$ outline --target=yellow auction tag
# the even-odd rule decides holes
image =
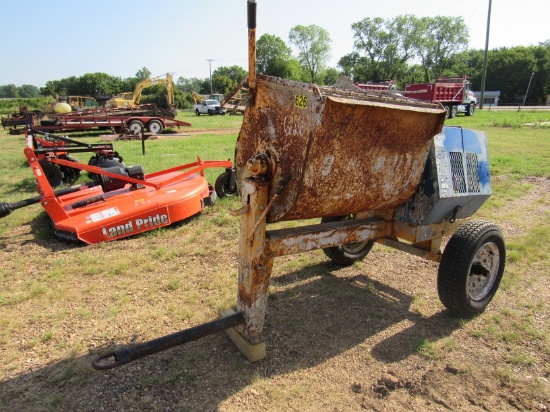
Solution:
[[[296,95],[295,98],[295,106],[299,108],[303,108],[303,109],[307,108],[308,102],[308,97],[306,96],[300,95]]]

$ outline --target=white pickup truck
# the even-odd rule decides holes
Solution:
[[[219,102],[215,100],[205,100],[200,104],[195,104],[194,107],[196,115],[200,117],[200,114],[216,115],[226,115],[226,109],[221,107]]]

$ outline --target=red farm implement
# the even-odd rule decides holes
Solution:
[[[91,244],[118,239],[166,226],[190,217],[200,212],[204,207],[213,205],[217,196],[213,186],[208,183],[204,176],[204,169],[218,167],[226,169],[222,176],[226,178],[231,175],[232,161],[203,161],[199,158],[194,162],[148,174],[139,165],[127,167],[111,144],[86,144],[66,137],[44,134],[45,138],[40,138],[28,133],[24,153],[36,179],[40,195],[14,203],[0,203],[0,217],[5,217],[16,209],[37,203],[41,204],[53,222],[55,237],[70,242]],[[54,188],[63,184],[73,184],[83,169],[93,181],[56,190]],[[79,163],[70,154],[85,152],[95,153],[88,164]],[[228,183],[225,182],[225,192],[220,195],[228,194]]]

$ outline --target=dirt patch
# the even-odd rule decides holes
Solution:
[[[512,200],[505,201],[499,209],[499,213],[504,217],[509,217],[502,220],[501,226],[507,235],[516,235],[525,233],[527,229],[534,226],[549,214],[550,206],[550,179],[545,177],[530,176],[521,179],[518,181],[531,187],[522,195]],[[506,175],[493,178],[498,185],[500,181],[509,179]],[[513,219],[515,213],[519,218]]]

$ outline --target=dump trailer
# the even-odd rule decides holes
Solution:
[[[97,369],[109,369],[224,329],[249,361],[256,361],[266,356],[266,344],[263,333],[273,266],[277,257],[320,249],[336,264],[347,266],[366,258],[375,242],[438,262],[437,288],[441,302],[451,314],[464,317],[482,313],[496,293],[503,274],[506,250],[501,230],[492,223],[469,219],[491,194],[487,141],[483,133],[459,128],[443,128],[446,112],[440,104],[410,99],[391,93],[343,89],[296,82],[257,74],[255,54],[256,1],[248,0],[249,89],[250,97],[235,150],[235,172],[241,198],[241,208],[230,212],[241,219],[239,249],[236,310],[222,310],[218,319],[150,341],[111,351],[97,357],[91,364]],[[269,225],[288,220],[299,221],[295,226],[274,228]],[[442,237],[451,236],[443,249]],[[343,303],[342,310],[351,310]],[[309,219],[319,219],[313,225]]]
[[[353,82],[355,86],[363,90],[387,91],[393,91],[397,90],[396,80],[382,80],[380,81],[369,81],[366,83]]]
[[[439,77],[435,83],[406,84],[405,91],[399,92],[404,96],[420,100],[441,103],[447,112],[446,118],[454,118],[459,113],[463,113],[467,116],[473,116],[477,104],[477,100],[471,88],[471,84],[467,78],[455,77]]]

